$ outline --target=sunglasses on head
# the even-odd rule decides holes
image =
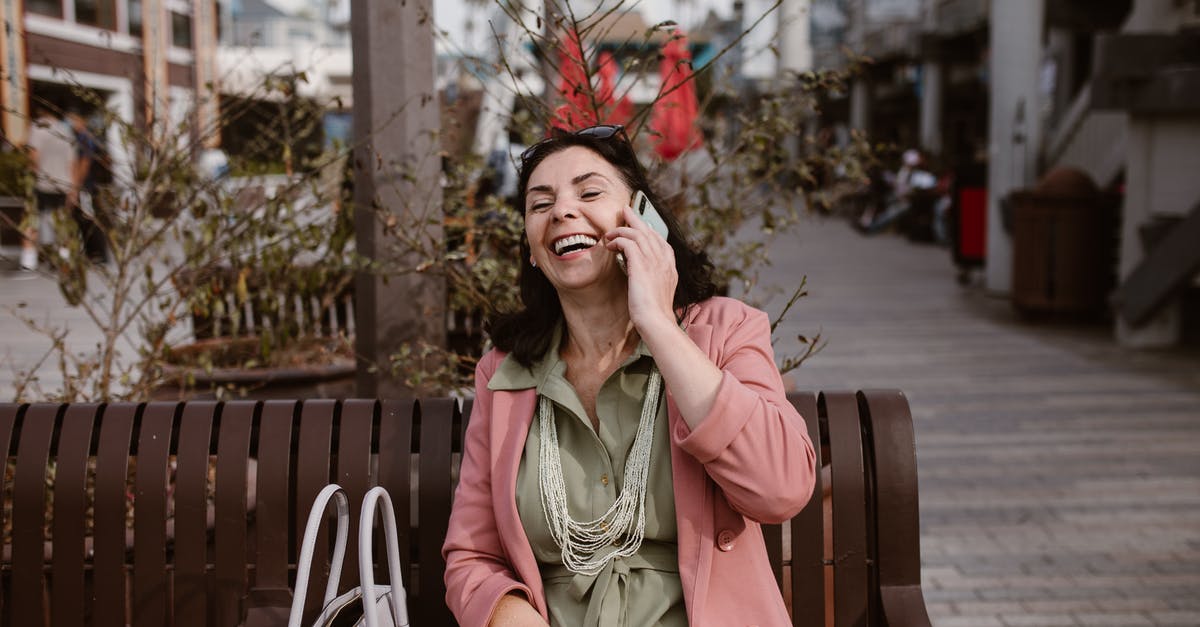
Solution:
[[[629,140],[623,125],[609,124],[603,124],[583,128],[569,133],[569,135],[591,137],[598,139],[607,139],[620,135],[627,143]],[[539,149],[548,143],[559,138],[553,136],[542,140],[534,144],[521,153],[520,157],[522,162],[526,161],[533,154]]]

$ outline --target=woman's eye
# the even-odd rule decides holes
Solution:
[[[602,193],[598,190],[589,190],[581,193],[581,198],[586,199],[591,199],[599,196]]]
[[[534,212],[540,212],[546,210],[552,206],[552,203],[548,202],[535,202],[529,207],[529,211]]]

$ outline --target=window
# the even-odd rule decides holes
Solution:
[[[192,20],[191,16],[172,11],[170,15],[171,17],[171,41],[173,46],[181,48],[192,49]]]
[[[139,38],[143,37],[142,26],[142,4],[141,0],[128,0],[127,4],[128,8],[129,34],[134,37]]]
[[[63,19],[63,6],[61,0],[27,0],[26,5],[26,13],[41,15]]]
[[[308,28],[288,27],[288,38],[289,42],[315,42],[316,37],[312,31]]]
[[[116,0],[74,0],[75,14],[76,23],[112,30],[117,30],[116,14],[117,10]]]

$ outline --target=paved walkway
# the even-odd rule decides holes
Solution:
[[[908,395],[914,415],[918,451],[924,592],[936,626],[1200,625],[1200,352],[1136,352],[1117,348],[1106,327],[1019,322],[1006,301],[986,295],[981,288],[959,288],[946,250],[912,244],[896,236],[861,237],[841,221],[816,222],[771,247],[774,266],[767,279],[780,282],[808,274],[810,297],[799,301],[780,336],[822,332],[828,347],[790,376],[798,389],[900,388]],[[766,309],[776,309],[783,303],[777,297]]]
[[[55,355],[47,356],[53,344],[48,335],[31,330],[18,316],[30,320],[43,329],[68,329],[64,342],[73,353],[85,352],[102,340],[102,333],[81,308],[68,307],[54,280],[47,274],[25,275],[15,268],[15,249],[6,249],[4,258],[0,260],[0,400],[11,401],[14,397],[14,382],[27,379],[23,374],[41,361],[41,366],[37,371],[37,384],[45,394],[33,396],[40,398],[61,390],[62,380]]]

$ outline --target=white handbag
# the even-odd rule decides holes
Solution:
[[[288,622],[288,627],[300,627],[317,535],[331,499],[337,507],[336,538],[320,614],[309,624],[313,627],[325,627],[353,612],[361,611],[363,615],[353,623],[356,627],[408,627],[409,621],[400,567],[398,536],[393,506],[387,491],[381,487],[373,487],[364,497],[359,524],[359,565],[360,585],[340,595],[337,591],[347,543],[349,527],[348,499],[344,489],[334,483],[321,489],[310,511],[303,538],[297,573],[296,584]],[[386,553],[390,585],[376,585],[374,581],[373,526],[377,507],[382,510]]]

